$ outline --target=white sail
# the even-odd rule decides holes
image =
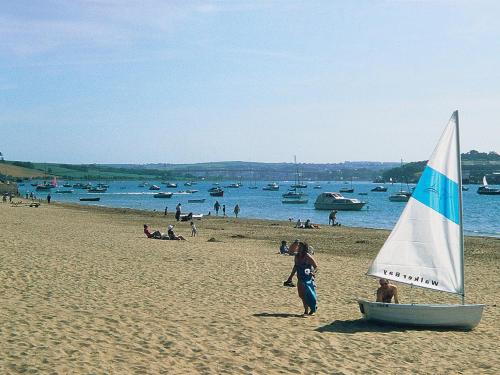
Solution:
[[[459,294],[464,293],[463,266],[463,238],[461,220],[461,205],[460,154],[458,138],[458,112],[455,111],[444,131],[413,193],[396,225],[368,271],[370,275],[427,288]]]
[[[486,177],[487,176],[483,176],[483,186],[487,186],[488,184]]]

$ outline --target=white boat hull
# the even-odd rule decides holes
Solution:
[[[397,325],[407,325],[433,327],[445,327],[467,329],[472,329],[478,325],[481,319],[483,310],[485,305],[479,304],[466,304],[462,305],[440,304],[402,304],[384,303],[362,300],[358,300],[360,310],[364,318],[368,320]]]

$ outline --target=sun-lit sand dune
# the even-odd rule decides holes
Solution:
[[[500,366],[499,266],[500,240],[491,238],[466,238],[467,302],[487,304],[482,323],[472,332],[399,328],[368,324],[361,320],[355,298],[373,298],[378,281],[363,275],[388,234],[388,231],[324,227],[318,230],[294,229],[291,223],[224,218],[210,218],[197,222],[199,236],[190,238],[189,222],[176,224],[175,230],[186,237],[188,241],[164,241],[147,239],[142,232],[144,222],[164,231],[174,217],[137,211],[43,204],[39,209],[0,203],[0,373],[170,374],[202,373],[209,374],[250,374],[299,373],[356,374],[414,373],[461,374],[497,373]],[[295,289],[281,286],[291,269],[294,258],[277,254],[280,240],[307,240],[315,249],[320,268],[318,277],[319,311],[315,317],[301,318],[302,308]],[[458,297],[400,286],[401,301],[458,302]]]

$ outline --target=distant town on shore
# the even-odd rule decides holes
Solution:
[[[296,173],[300,173],[303,180],[338,181],[349,181],[404,182],[413,183],[417,181],[427,161],[409,162],[346,161],[339,163],[272,163],[233,161],[186,164],[155,163],[145,164],[73,164],[32,162],[8,160],[0,152],[0,179],[5,180],[32,178],[46,178],[53,176],[70,180],[118,180],[129,179],[146,180],[150,179],[173,180],[193,180],[197,179],[220,180],[244,180],[248,181],[257,180],[293,180]],[[462,166],[464,183],[479,183],[486,174],[491,185],[500,183],[500,155],[493,151],[487,153],[472,150],[462,155]]]

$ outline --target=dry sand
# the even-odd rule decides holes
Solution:
[[[197,222],[200,236],[183,241],[163,241],[146,239],[142,232],[143,222],[164,230],[173,217],[128,210],[88,208],[44,204],[38,208],[0,204],[0,373],[169,374],[203,373],[210,374],[318,373],[339,374],[420,373],[455,374],[498,373],[500,368],[499,333],[499,269],[500,239],[466,238],[467,302],[487,303],[482,322],[471,332],[384,327],[363,322],[355,301],[357,297],[373,298],[377,280],[363,276],[369,264],[387,236],[387,231],[342,228],[324,228],[317,230],[300,230],[285,222],[213,218]],[[298,237],[313,245],[320,268],[318,279],[319,309],[317,317],[301,318],[302,308],[295,289],[281,286],[291,269],[294,258],[277,254],[280,239],[292,240]],[[459,302],[456,296],[400,286],[400,297],[403,302]],[[175,230],[186,237],[190,236],[189,223],[178,223]]]

